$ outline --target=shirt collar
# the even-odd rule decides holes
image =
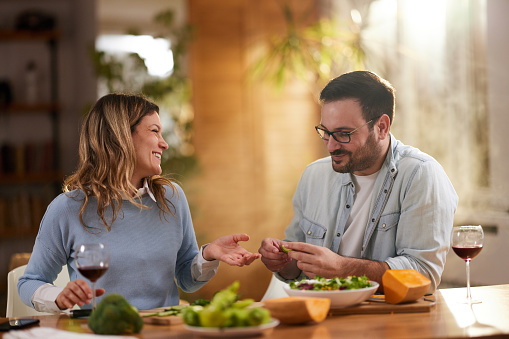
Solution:
[[[133,198],[141,198],[144,194],[148,194],[151,199],[155,202],[157,202],[154,196],[152,191],[150,189],[148,184],[148,180],[145,179],[144,182],[143,187],[139,189]],[[125,196],[124,199],[126,199]]]
[[[396,140],[394,136],[390,133],[390,144],[388,152],[385,163],[392,176],[394,177],[397,173],[398,172],[396,164],[396,156],[395,152],[400,142]]]

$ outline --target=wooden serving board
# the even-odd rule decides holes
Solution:
[[[428,296],[419,299],[413,302],[401,304],[391,304],[387,303],[382,299],[375,301],[365,301],[358,305],[351,307],[335,309],[331,308],[329,313],[333,315],[367,314],[401,313],[411,313],[428,312],[435,307],[436,303],[434,300],[434,296]]]
[[[165,308],[157,308],[159,309],[147,310],[139,311],[140,316],[142,317],[143,321],[146,324],[159,325],[174,325],[183,323],[182,317],[175,315],[161,317],[159,316],[151,316],[145,317],[142,315],[147,314],[148,314],[156,312],[161,312],[165,310]]]

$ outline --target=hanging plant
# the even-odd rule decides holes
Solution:
[[[284,3],[281,8],[286,24],[286,30],[284,34],[270,36],[266,53],[255,62],[251,71],[251,79],[267,81],[272,84],[277,90],[281,90],[286,83],[296,78],[303,80],[314,85],[323,87],[327,81],[336,75],[350,70],[363,68],[365,55],[361,42],[361,37],[359,25],[352,21],[347,23],[335,20],[323,18],[308,26],[299,25],[288,3]]]

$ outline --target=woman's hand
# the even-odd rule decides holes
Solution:
[[[219,260],[233,266],[242,266],[251,264],[254,260],[258,259],[262,255],[255,253],[251,253],[237,243],[241,241],[248,241],[250,237],[246,234],[234,234],[221,237],[212,242],[203,249],[203,258],[209,261],[214,260]]]
[[[88,284],[83,279],[77,279],[69,282],[61,293],[57,297],[55,301],[57,305],[60,309],[71,309],[76,304],[81,307],[85,304],[90,304],[93,296],[92,291]],[[105,289],[100,288],[96,290],[96,297],[103,295],[105,293]]]

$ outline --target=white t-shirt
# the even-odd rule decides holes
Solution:
[[[368,220],[371,200],[373,192],[373,188],[378,174],[378,172],[374,173],[374,174],[363,176],[352,175],[355,187],[354,202],[351,208],[351,212],[346,223],[343,237],[339,246],[338,253],[343,256],[360,258],[362,242]]]

